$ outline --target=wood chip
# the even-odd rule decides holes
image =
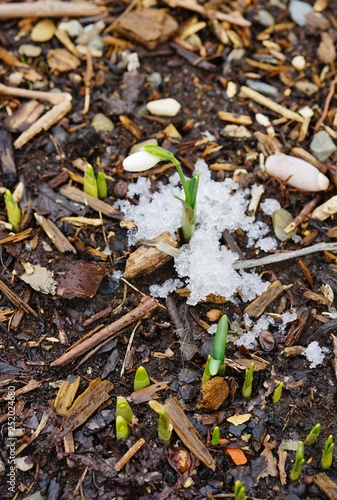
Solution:
[[[38,314],[24,301],[17,295],[1,280],[0,281],[0,291],[6,296],[8,300],[18,308],[28,313],[33,315],[34,317],[38,317]]]
[[[174,430],[185,445],[198,460],[214,471],[216,468],[216,463],[205,446],[195,428],[184,412],[176,398],[169,398],[165,401],[164,406],[169,416],[170,422],[172,423]]]
[[[236,115],[233,113],[221,111],[218,111],[217,115],[220,120],[227,121],[235,124],[244,125],[251,125],[253,122],[250,116],[248,115]]]
[[[63,423],[63,427],[65,430],[65,434],[74,430],[87,421],[90,416],[110,397],[109,393],[113,388],[113,384],[107,380],[102,381],[99,377],[92,381],[87,389],[76,399],[64,418]]]
[[[155,247],[149,247],[142,244],[137,250],[130,255],[126,263],[124,275],[126,279],[134,278],[141,275],[150,274],[154,272],[163,266],[173,258],[169,255],[159,250]],[[161,242],[169,245],[175,248],[178,246],[178,242],[173,237],[170,232],[164,232],[153,240],[156,242]]]
[[[275,280],[268,288],[265,292],[264,292],[252,302],[245,308],[244,313],[252,317],[257,318],[262,315],[266,308],[276,300],[283,292],[283,285],[279,280]]]
[[[161,382],[158,382],[138,391],[134,391],[130,396],[133,402],[133,403],[138,404],[150,401],[150,400],[159,398],[158,392],[163,390],[167,390],[169,387],[169,382],[165,381]]]
[[[64,235],[52,221],[36,213],[35,212],[35,217],[38,223],[42,228],[58,250],[63,253],[66,252],[72,252],[76,254],[76,250],[73,246]]]
[[[327,474],[322,472],[322,473],[315,474],[314,478],[315,482],[315,483],[318,487],[326,496],[329,500],[337,500],[337,487],[336,483],[331,480]]]
[[[115,209],[115,208],[101,200],[95,198],[72,186],[67,185],[60,188],[60,194],[71,200],[75,202],[82,203],[83,205],[87,205],[94,210],[103,214],[109,217],[115,217],[119,218],[122,214]]]
[[[222,377],[213,377],[205,383],[203,383],[200,390],[202,395],[202,401],[196,406],[199,408],[204,408],[208,409],[217,410],[227,398],[230,394],[230,390],[228,382]]]

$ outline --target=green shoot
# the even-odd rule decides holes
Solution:
[[[146,370],[143,366],[140,366],[137,370],[135,374],[134,381],[134,391],[137,391],[147,387],[150,385],[150,381]]]
[[[83,184],[83,190],[86,194],[90,195],[95,198],[98,198],[98,192],[97,183],[92,165],[88,164],[85,171],[84,175]]]
[[[282,395],[282,392],[284,383],[283,382],[279,382],[281,383],[275,388],[272,399],[274,404],[278,403]]]
[[[158,438],[165,442],[166,446],[170,445],[171,436],[173,428],[172,424],[169,422],[169,418],[165,408],[158,402],[154,400],[150,400],[148,404],[159,416],[158,425]]]
[[[21,223],[21,218],[22,218],[20,209],[19,209],[18,205],[14,199],[12,193],[8,190],[6,190],[4,197],[8,220],[11,225],[12,225],[13,231],[18,232],[20,231]]]
[[[329,435],[329,436],[325,442],[321,460],[321,466],[323,469],[327,469],[331,467],[333,459],[333,450],[334,446],[333,439],[333,435]]]
[[[100,170],[97,175],[97,181],[98,197],[99,199],[103,199],[107,198],[108,194],[108,192],[106,180],[103,173]]]
[[[212,433],[212,438],[211,440],[212,446],[217,446],[219,444],[220,436],[220,430],[219,426],[215,426]]]
[[[301,470],[302,467],[305,461],[304,456],[304,444],[301,440],[298,444],[295,457],[295,462],[293,467],[290,473],[290,477],[291,481],[295,481],[298,480]]]
[[[234,488],[234,500],[246,500],[246,491],[245,487],[242,482],[238,480],[239,481],[235,481]]]
[[[250,369],[246,369],[244,383],[242,389],[242,396],[245,398],[250,398],[252,393],[252,386],[254,367],[254,363],[252,362],[249,368]]]
[[[210,362],[212,358],[209,354],[206,363],[204,367],[203,375],[202,376],[202,384],[206,382],[211,379],[211,376],[209,368]]]
[[[313,445],[316,441],[320,432],[321,426],[319,423],[313,427],[307,436],[304,442],[305,445]]]
[[[216,332],[214,337],[213,344],[212,359],[210,360],[209,367],[210,374],[213,376],[219,374],[220,366],[223,365],[225,357],[226,345],[228,333],[228,319],[226,315],[223,315],[219,321]]]
[[[159,158],[159,161],[164,160],[168,160],[172,162],[177,169],[184,192],[185,198],[184,200],[176,196],[175,196],[182,204],[182,229],[183,235],[186,241],[190,240],[194,233],[196,222],[196,204],[199,181],[199,173],[194,173],[191,179],[187,179],[184,175],[180,163],[171,152],[158,146],[148,145],[141,148],[145,151]]]
[[[128,438],[130,434],[130,430],[126,421],[122,416],[118,415],[116,418],[116,437],[118,440],[122,439],[126,439]]]
[[[123,417],[126,422],[131,424],[132,422],[133,417],[133,413],[131,408],[128,402],[125,397],[121,396],[117,396],[116,411],[116,417],[119,416]]]

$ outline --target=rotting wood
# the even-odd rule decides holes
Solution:
[[[271,99],[266,97],[258,92],[246,86],[242,86],[240,92],[241,96],[251,99],[263,106],[264,106],[278,114],[290,120],[294,120],[299,122],[303,122],[304,118],[300,114],[293,111],[277,103]]]
[[[77,391],[80,384],[80,376],[76,377],[67,377],[71,380],[63,381],[60,387],[57,395],[54,402],[54,406],[57,414],[59,415],[66,416],[70,407],[73,403]],[[71,430],[63,437],[64,448],[66,453],[75,453],[75,444],[73,434]],[[69,458],[66,459],[69,465]]]
[[[244,313],[252,317],[257,318],[262,315],[266,308],[278,298],[282,294],[284,289],[282,284],[279,280],[275,280],[268,288],[265,292],[264,292],[252,302],[244,309]]]
[[[314,475],[314,480],[316,485],[326,496],[329,500],[337,500],[337,487],[336,483],[334,483],[326,473],[322,472]]]
[[[16,310],[12,317],[10,321],[10,327],[15,330],[19,327],[24,315],[25,311],[21,309],[16,309]],[[24,291],[22,299],[22,301],[28,304],[31,297],[32,291],[31,287],[27,287]]]
[[[115,209],[115,208],[99,199],[95,198],[72,186],[67,185],[60,188],[60,194],[73,201],[78,203],[82,203],[83,205],[87,205],[94,210],[103,214],[109,217],[121,218],[121,213]]]
[[[39,214],[35,213],[35,217],[38,223],[53,243],[58,250],[62,253],[67,252],[72,252],[76,254],[76,250],[73,246],[68,240],[65,236],[51,220],[46,218]]]
[[[305,328],[307,328],[310,314],[309,308],[302,310],[298,313],[298,322],[292,324],[286,336],[286,339],[284,343],[285,348],[289,348],[293,346],[299,339],[301,335]]]
[[[140,438],[125,454],[115,465],[114,468],[118,473],[130,460],[139,450],[145,443],[145,440],[142,438]]]
[[[21,310],[32,315],[37,318],[38,314],[23,300],[16,294],[1,280],[0,281],[0,290],[7,298],[11,303]]]
[[[63,430],[64,437],[70,431],[74,430],[87,421],[88,418],[110,397],[109,393],[113,388],[113,384],[107,380],[101,380],[99,377],[90,382],[89,387],[77,397],[71,407],[64,416],[63,423],[64,432]]]
[[[214,471],[216,468],[216,463],[204,444],[195,428],[184,412],[176,398],[169,398],[165,401],[164,406],[169,416],[170,422],[172,423],[174,430],[185,445],[197,459],[201,461],[205,465]]]
[[[107,12],[106,7],[98,7],[94,4],[87,2],[66,2],[55,0],[44,0],[30,3],[29,2],[7,3],[0,3],[0,20],[30,17],[31,18],[69,17],[77,17],[95,16]]]
[[[334,353],[333,365],[334,373],[337,381],[337,338],[335,335],[331,334],[331,338],[333,345],[333,355]]]
[[[145,297],[135,309],[129,312],[111,324],[99,331],[91,337],[74,348],[71,349],[59,358],[58,358],[51,363],[52,367],[64,366],[102,342],[109,338],[113,338],[119,334],[123,329],[129,326],[133,323],[147,316],[158,307],[157,301],[151,297]]]

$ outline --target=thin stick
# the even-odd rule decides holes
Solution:
[[[251,259],[240,261],[235,261],[232,265],[233,269],[239,270],[262,266],[284,261],[295,258],[304,256],[312,253],[324,251],[331,251],[329,252],[337,251],[337,243],[335,242],[333,243],[319,243],[309,247],[294,251],[291,251],[283,253],[278,253],[271,255],[258,259]]]
[[[279,114],[290,120],[294,120],[299,122],[303,122],[304,118],[298,113],[292,111],[279,104],[268,98],[256,91],[246,86],[242,86],[240,94],[244,97],[249,98]]]
[[[310,202],[306,204],[300,212],[293,220],[284,230],[286,233],[290,233],[292,231],[302,223],[308,216],[313,210],[316,206],[320,198],[318,196],[314,198],[310,201]]]
[[[95,16],[107,12],[106,7],[99,7],[88,2],[67,2],[55,0],[51,1],[45,1],[9,3],[0,3],[0,20],[29,17],[37,18],[62,17],[66,17]]]
[[[87,66],[86,71],[84,76],[85,90],[85,98],[84,102],[83,115],[87,114],[89,110],[90,104],[91,86],[91,82],[94,74],[93,67],[93,60],[92,55],[90,50],[88,50],[86,56],[86,60]]]
[[[113,468],[118,472],[125,466],[141,447],[145,444],[145,440],[142,438],[140,438],[125,454],[116,464]]]
[[[139,321],[134,328],[130,336],[127,348],[124,359],[120,374],[120,376],[121,378],[124,374],[125,367],[128,354],[129,354],[132,344],[134,336],[137,330],[141,323],[140,321]]]
[[[35,317],[38,317],[38,314],[25,302],[17,295],[1,280],[0,281],[0,290],[7,298],[10,302],[18,308],[26,312],[27,313],[31,314]]]
[[[317,122],[314,128],[314,132],[318,132],[322,124],[325,119],[328,112],[331,100],[333,98],[335,91],[335,85],[337,82],[337,78],[335,78],[331,83],[331,84],[328,95],[326,99],[322,114],[320,118]]]
[[[75,359],[93,348],[100,343],[105,341],[107,338],[111,339],[115,337],[125,328],[131,324],[149,315],[152,311],[158,307],[158,303],[153,297],[145,297],[136,308],[101,330],[80,344],[71,349],[63,355],[52,362],[50,365],[56,367],[63,366],[71,362]]]

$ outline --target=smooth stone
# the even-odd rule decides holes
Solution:
[[[266,171],[272,176],[295,188],[311,192],[316,192],[326,190],[329,186],[329,179],[314,166],[302,159],[288,155],[275,154],[268,157],[265,164]]]
[[[131,148],[129,152],[129,156],[130,155],[138,151],[147,145],[153,145],[158,146],[158,142],[157,139],[153,138],[151,138],[144,141],[134,144]]]
[[[320,131],[315,134],[313,139],[310,145],[310,149],[314,155],[319,161],[323,162],[327,160],[337,149],[336,145],[332,140],[329,134],[325,131]]]
[[[156,88],[160,86],[162,82],[162,77],[161,73],[157,72],[154,72],[148,76],[147,79],[147,80],[149,84],[152,88]]]
[[[83,26],[76,20],[71,20],[69,21],[62,22],[58,25],[58,29],[62,30],[67,32],[70,37],[74,37],[78,36],[82,34],[84,30]]]
[[[308,13],[313,11],[313,7],[307,3],[299,0],[291,0],[289,6],[289,12],[292,19],[297,25],[301,26],[305,26],[307,23],[306,16]]]
[[[294,86],[298,91],[302,92],[307,95],[310,96],[316,93],[319,89],[319,87],[315,84],[311,82],[305,81],[297,81]]]
[[[263,26],[268,27],[272,26],[275,24],[275,20],[271,13],[268,11],[264,9],[260,9],[256,17],[257,21]]]
[[[23,44],[19,47],[18,52],[19,54],[28,57],[32,57],[34,58],[40,56],[42,52],[42,48],[38,46],[30,44]]]
[[[91,126],[97,131],[95,132],[104,131],[113,131],[114,129],[114,123],[107,117],[102,113],[97,113],[94,117],[91,123]]]
[[[177,114],[181,108],[181,104],[175,99],[171,98],[167,98],[165,99],[161,99],[152,101],[147,104],[147,110],[152,114],[158,116],[168,116],[172,117],[177,115]]]
[[[263,82],[247,79],[246,82],[247,86],[248,86],[252,89],[266,96],[271,97],[276,97],[280,94],[277,88],[271,85],[267,84]]]
[[[33,28],[31,32],[31,40],[34,42],[40,42],[40,43],[49,41],[53,38],[56,28],[56,27],[53,21],[49,19],[39,21]]]

